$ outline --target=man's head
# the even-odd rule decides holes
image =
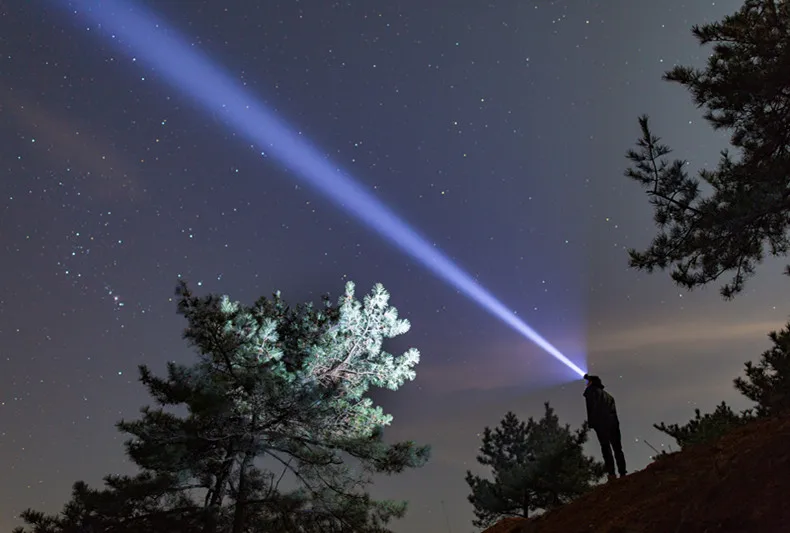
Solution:
[[[604,387],[601,380],[599,376],[584,374],[583,378],[586,382],[587,387],[594,386],[603,389]]]

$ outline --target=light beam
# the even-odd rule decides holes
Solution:
[[[144,60],[161,78],[188,95],[209,112],[219,113],[252,142],[308,183],[382,235],[436,274],[530,340],[581,377],[586,373],[522,320],[423,237],[411,228],[390,209],[335,166],[306,140],[291,129],[220,68],[187,44],[173,29],[137,5],[119,0],[59,0],[77,14],[84,13],[126,53]]]

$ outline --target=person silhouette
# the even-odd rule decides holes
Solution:
[[[582,377],[587,381],[584,396],[586,401],[587,419],[590,428],[594,430],[600,445],[609,481],[616,478],[615,464],[621,477],[627,474],[625,457],[623,451],[619,420],[614,397],[606,391],[600,377],[586,374]]]

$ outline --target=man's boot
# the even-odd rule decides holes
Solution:
[[[614,474],[608,474],[607,477],[607,482],[611,482],[616,480],[617,478],[618,477]]]

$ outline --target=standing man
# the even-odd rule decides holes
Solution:
[[[585,374],[584,378],[587,383],[584,393],[586,403],[588,424],[594,430],[599,441],[609,481],[616,479],[615,462],[621,478],[626,475],[626,465],[622,445],[620,428],[614,397],[605,391],[600,377]]]

